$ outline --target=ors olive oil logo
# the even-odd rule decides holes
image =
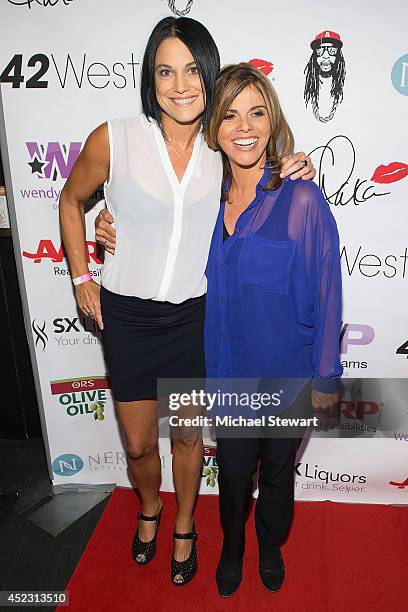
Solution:
[[[206,485],[213,488],[216,484],[219,470],[216,459],[216,447],[211,445],[205,445],[204,448],[204,454],[203,463],[202,478],[206,478]]]
[[[107,391],[110,387],[110,383],[106,377],[85,377],[87,378],[71,379],[50,382],[52,395],[57,396],[59,405],[63,407],[67,415],[71,417],[90,415],[96,421],[103,421],[105,417],[104,411],[107,399]]]

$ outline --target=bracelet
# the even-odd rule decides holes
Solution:
[[[83,275],[72,279],[73,284],[76,286],[85,282],[92,280],[92,274],[89,272]]]

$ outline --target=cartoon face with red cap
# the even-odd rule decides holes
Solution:
[[[329,30],[325,30],[315,36],[310,45],[313,51],[305,70],[306,75],[304,96],[306,105],[311,102],[314,115],[319,121],[326,122],[333,117],[338,105],[342,101],[343,95],[343,88],[345,76],[345,64],[342,51],[343,43],[338,33]],[[320,111],[322,87],[327,79],[331,101],[329,97],[329,108],[322,114]]]
[[[332,75],[333,70],[332,70],[337,58],[338,51],[343,45],[339,35],[337,33],[330,31],[324,31],[316,36],[314,40],[311,43],[311,47],[316,53],[316,60],[319,67],[321,77],[325,78]]]

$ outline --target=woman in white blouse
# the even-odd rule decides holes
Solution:
[[[203,326],[206,283],[204,274],[211,238],[219,207],[222,166],[220,154],[209,150],[202,135],[210,117],[215,79],[219,70],[218,50],[210,34],[203,25],[193,19],[168,17],[159,22],[150,36],[144,56],[141,79],[142,115],[104,123],[90,134],[62,192],[60,200],[60,218],[62,235],[71,270],[78,305],[86,315],[95,318],[102,331],[104,348],[119,420],[127,446],[128,465],[141,498],[142,508],[132,546],[134,560],[140,564],[147,564],[154,556],[162,506],[159,495],[161,468],[158,450],[157,403],[157,378],[204,378]],[[197,562],[193,513],[202,463],[202,441],[198,435],[175,438],[173,446],[173,473],[178,505],[171,570],[174,585],[186,584],[196,574]],[[97,234],[107,249],[100,286],[91,279],[86,262],[85,242],[84,203],[102,182],[105,186],[105,200],[117,233],[117,244],[114,252],[107,223]],[[310,178],[315,174],[309,158],[301,152],[288,160],[282,174]]]

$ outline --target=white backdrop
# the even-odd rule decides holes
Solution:
[[[406,378],[408,367],[406,289],[408,282],[407,199],[408,156],[406,152],[408,88],[407,4],[402,0],[390,0],[386,10],[379,0],[342,1],[342,6],[317,0],[285,3],[258,0],[256,8],[231,0],[193,0],[188,15],[205,23],[219,46],[222,63],[256,60],[274,84],[296,139],[296,149],[311,152],[318,171],[317,179],[336,217],[341,237],[344,296],[342,354],[345,376],[351,378],[342,404],[343,420],[338,439],[314,438],[305,443],[296,468],[296,498],[313,500],[327,499],[348,502],[408,503],[408,438]],[[125,457],[115,417],[98,332],[77,313],[58,227],[58,195],[88,133],[108,118],[130,115],[139,111],[139,64],[149,32],[160,18],[172,14],[167,1],[101,0],[1,0],[0,75],[2,108],[2,154],[6,169],[9,206],[25,307],[27,327],[42,414],[43,426],[55,487],[116,483],[129,486]],[[346,71],[342,99],[329,122],[319,121],[304,100],[305,68],[312,54],[310,43],[322,30],[340,35]],[[214,440],[207,434],[201,493],[217,493],[217,469]],[[97,280],[101,266],[93,236],[93,220],[103,201],[87,213],[90,267]],[[162,438],[163,490],[172,490],[169,440]],[[319,100],[321,117],[332,106],[332,98],[324,92],[324,79]],[[357,378],[399,378],[394,381],[378,380],[362,386],[352,382]],[[355,439],[342,438],[345,431],[355,430]],[[186,8],[186,2],[176,2],[178,10]]]

